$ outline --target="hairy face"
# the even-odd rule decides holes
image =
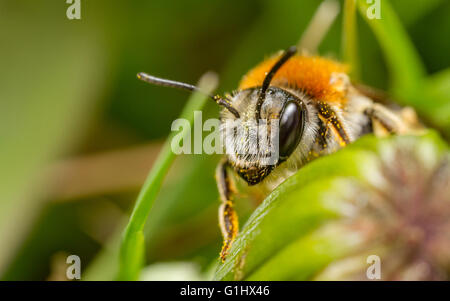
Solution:
[[[259,88],[255,88],[243,90],[234,95],[232,99],[232,104],[240,114],[240,119],[226,111],[222,111],[221,122],[221,131],[224,141],[228,158],[235,168],[236,172],[251,185],[259,183],[278,165],[289,157],[299,143],[302,135],[306,110],[300,99],[283,89],[271,87],[267,90],[265,99],[260,112],[261,120],[256,120],[255,108],[259,95]]]

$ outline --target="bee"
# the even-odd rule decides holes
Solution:
[[[209,97],[223,108],[220,114],[221,132],[223,136],[230,128],[230,121],[239,121],[247,135],[241,134],[224,137],[225,146],[236,151],[227,153],[216,168],[216,179],[221,200],[219,211],[219,222],[224,242],[219,256],[224,261],[238,233],[238,217],[234,207],[233,195],[237,193],[232,175],[233,171],[250,186],[259,185],[274,188],[304,165],[314,159],[334,152],[368,133],[383,135],[392,133],[399,134],[408,132],[412,126],[408,120],[414,120],[412,109],[393,110],[372,98],[352,84],[347,73],[347,67],[333,60],[322,57],[297,54],[297,48],[293,46],[286,50],[269,57],[244,75],[237,90],[230,95],[223,97],[218,95]],[[270,122],[274,121],[277,126],[278,156],[268,164],[266,159],[267,151],[248,152],[251,146],[259,144],[258,135],[248,135],[248,124],[261,121]],[[198,90],[196,86],[160,78],[140,72],[138,78],[149,83],[192,91]]]

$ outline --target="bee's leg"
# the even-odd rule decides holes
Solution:
[[[351,142],[349,137],[342,123],[339,119],[338,116],[331,106],[321,101],[318,105],[319,113],[319,117],[326,127],[331,129],[335,135],[338,140],[339,146],[343,147],[347,145]]]
[[[232,194],[236,191],[233,183],[228,171],[229,163],[227,160],[222,160],[219,164],[216,170],[216,179],[220,196],[222,203],[219,209],[219,222],[224,241],[220,256],[223,263],[233,242],[238,232],[238,218],[236,213],[233,207],[234,205],[232,198]]]
[[[378,136],[382,136],[388,134],[395,134],[404,132],[404,126],[401,118],[391,111],[382,105],[375,102],[373,105],[365,109],[364,113],[371,119],[374,134]]]

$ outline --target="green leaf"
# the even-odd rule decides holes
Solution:
[[[342,230],[338,222],[347,216],[352,207],[348,200],[354,195],[356,184],[365,185],[378,179],[377,166],[380,148],[387,143],[396,143],[400,144],[409,139],[419,147],[424,142],[430,143],[441,153],[449,148],[433,131],[421,137],[399,136],[380,139],[373,136],[364,137],[353,144],[334,154],[320,158],[306,165],[275,189],[254,212],[242,229],[233,245],[226,261],[218,267],[214,279],[219,280],[305,280],[310,279],[330,263],[353,251],[360,242],[360,238],[353,233]]]
[[[444,132],[449,139],[450,137],[450,74],[450,69],[446,69],[433,75],[426,79],[425,86],[425,91],[434,102],[435,104],[430,108],[432,111],[432,117],[435,123],[439,125],[443,128]]]
[[[252,215],[234,244],[226,261],[219,269],[216,275],[216,279],[233,280],[241,279],[252,272],[269,258],[294,240],[300,235],[305,235],[325,222],[337,218],[339,214],[336,207],[330,207],[327,201],[323,200],[324,187],[329,187],[336,177],[358,175],[358,164],[365,160],[368,155],[365,151],[357,152],[349,150],[338,153],[334,156],[320,158],[304,167],[296,174],[288,179],[271,193]],[[238,271],[234,270],[236,265],[240,267]],[[335,164],[330,164],[330,159]]]

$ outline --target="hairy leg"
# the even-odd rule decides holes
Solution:
[[[367,108],[364,112],[369,118],[371,118],[374,134],[378,136],[382,136],[388,134],[401,134],[405,132],[405,126],[402,120],[399,116],[382,105],[375,102],[371,107]]]
[[[234,207],[232,196],[236,191],[229,173],[228,169],[230,165],[227,160],[222,160],[217,167],[216,172],[216,179],[221,200],[222,203],[219,209],[219,222],[224,241],[220,256],[221,260],[225,261],[227,254],[238,232],[238,217],[233,207]]]

